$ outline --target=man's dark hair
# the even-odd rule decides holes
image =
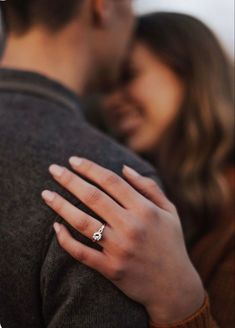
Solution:
[[[12,32],[20,34],[25,32],[34,25],[39,24],[44,26],[52,31],[56,31],[65,26],[77,13],[79,8],[84,1],[85,0],[8,0],[1,3],[1,7],[4,25],[7,32],[11,31]]]

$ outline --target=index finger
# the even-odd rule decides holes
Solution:
[[[102,218],[111,225],[119,225],[125,215],[125,211],[123,207],[122,207],[110,197],[105,193],[98,188],[91,184],[86,181],[74,173],[63,167],[56,165],[51,165],[49,169],[50,172],[58,183],[65,188],[76,197],[84,204],[100,217]]]
[[[106,192],[116,200],[121,205],[126,209],[130,209],[135,208],[139,206],[141,199],[143,202],[143,196],[138,192],[128,183],[123,179],[115,173],[89,160],[83,158],[75,157],[71,157],[69,161],[74,170],[78,173],[97,184],[99,186]]]

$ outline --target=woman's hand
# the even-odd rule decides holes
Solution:
[[[176,209],[152,180],[144,177],[128,167],[124,167],[123,174],[126,180],[88,160],[74,157],[69,160],[72,168],[78,173],[102,188],[105,192],[84,180],[64,167],[52,165],[50,171],[56,181],[69,191],[100,217],[106,221],[103,237],[99,243],[102,247],[102,251],[95,250],[75,240],[64,226],[56,223],[55,228],[60,245],[77,260],[96,270],[110,280],[129,297],[145,306],[154,324],[172,323],[176,321],[185,319],[194,313],[202,306],[205,295],[200,278],[190,261],[185,246],[181,225]],[[101,222],[78,209],[54,192],[44,191],[42,195],[47,204],[77,230],[87,237],[92,239],[93,234],[101,228]]]

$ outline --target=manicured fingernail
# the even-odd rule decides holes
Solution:
[[[50,202],[52,202],[53,201],[55,197],[55,193],[48,190],[46,190],[42,192],[42,197],[45,201]]]
[[[130,176],[135,177],[135,178],[140,176],[140,174],[133,169],[128,166],[125,165],[123,171],[124,169],[124,173],[126,173]]]
[[[53,226],[56,233],[56,234],[60,234],[59,233],[61,229],[61,225],[59,223],[55,223]]]
[[[69,160],[69,162],[71,165],[76,167],[81,165],[82,161],[82,159],[78,157],[71,157]]]
[[[49,172],[53,175],[57,177],[61,177],[64,171],[64,168],[60,166],[54,164],[49,167]]]

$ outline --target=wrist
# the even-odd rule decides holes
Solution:
[[[147,311],[151,320],[153,324],[158,325],[170,325],[175,323],[186,319],[191,316],[199,310],[203,304],[205,300],[205,291],[202,284],[201,279],[194,269],[194,273],[191,277],[191,281],[185,282],[184,286],[179,290],[168,293],[163,297],[161,302],[153,303],[147,307]],[[157,291],[156,294],[157,297]]]

